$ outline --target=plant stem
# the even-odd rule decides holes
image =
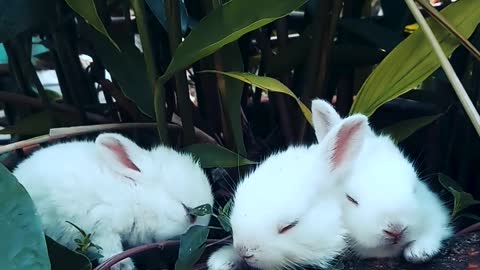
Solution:
[[[28,139],[0,146],[0,154],[26,147],[66,137],[102,131],[135,128],[152,128],[156,127],[156,123],[150,122],[152,123],[114,123],[94,125],[69,127],[65,128],[58,128],[50,129],[50,133],[47,135],[43,135]],[[200,129],[195,129],[195,135],[197,136],[197,140],[201,143],[210,144],[217,144],[214,139]],[[181,126],[174,124],[168,124],[168,128],[174,130],[180,130]]]
[[[445,73],[456,93],[459,99],[471,121],[479,136],[480,136],[480,116],[476,110],[461,82],[454,70],[448,59],[444,53],[434,34],[420,11],[413,0],[405,0],[406,3],[416,20],[420,26],[433,47],[434,51],[439,59],[442,67]]]
[[[184,136],[184,144],[187,145],[194,143],[194,133],[191,104],[185,71],[182,71],[175,74],[175,79],[176,91],[178,102],[178,106],[180,111]],[[168,31],[170,50],[172,58],[178,46],[181,42],[182,37],[180,17],[179,0],[165,0],[165,11],[167,18]]]
[[[122,260],[131,256],[143,253],[149,250],[156,249],[162,249],[168,247],[176,247],[180,245],[180,240],[169,240],[156,243],[148,244],[132,248],[124,251],[112,257],[96,267],[94,270],[110,270],[111,267]],[[219,241],[224,241],[224,239],[209,239],[205,242],[208,244],[215,243]]]
[[[442,14],[433,7],[425,0],[415,0],[415,2],[419,4],[434,20],[443,26],[452,34],[459,39],[459,40],[468,51],[479,61],[480,61],[480,52],[469,40],[464,37],[450,24],[448,22],[442,15]]]
[[[160,74],[160,72],[154,56],[151,36],[151,32],[148,25],[146,15],[146,9],[144,0],[131,0],[131,4],[134,10],[136,19],[137,27],[140,35],[142,47],[149,79],[154,93],[154,104],[155,114],[160,142],[168,145],[169,143],[167,128],[167,124],[165,102],[165,89],[161,83],[155,81]]]

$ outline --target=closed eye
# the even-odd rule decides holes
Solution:
[[[281,234],[285,233],[294,227],[298,224],[298,220],[296,221],[295,221],[283,227],[278,231],[280,235]]]
[[[358,206],[358,202],[353,198],[347,194],[346,196],[349,201]]]

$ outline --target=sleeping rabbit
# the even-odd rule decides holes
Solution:
[[[356,156],[361,148],[368,128],[367,117],[359,115],[346,119],[334,127],[320,144],[309,146],[291,146],[286,150],[272,154],[240,182],[236,189],[230,219],[233,237],[233,245],[224,246],[211,255],[207,263],[209,270],[231,270],[246,264],[252,267],[262,269],[272,269],[291,268],[295,266],[308,266],[327,267],[346,247],[345,236],[345,229],[342,223],[341,210],[344,194],[343,179],[348,176]]]
[[[406,158],[395,144],[388,136],[375,134],[370,128],[368,135],[351,174],[345,182],[343,213],[343,219],[349,235],[351,247],[355,253],[361,257],[387,257],[396,256],[402,253],[406,260],[413,262],[425,262],[440,251],[443,240],[453,235],[448,211],[436,194],[432,192],[426,184],[420,180],[411,162]],[[326,134],[342,119],[331,105],[324,101],[317,99],[312,102],[312,114],[315,132],[319,142],[327,139]]]
[[[30,194],[41,217],[45,233],[60,243],[72,249],[76,247],[74,239],[80,237],[79,231],[65,221],[71,222],[88,232],[92,232],[91,241],[103,248],[101,262],[118,253],[123,251],[122,241],[134,246],[175,237],[185,232],[191,225],[207,225],[210,219],[210,215],[199,217],[189,215],[189,209],[205,204],[214,204],[209,181],[201,168],[189,155],[179,153],[167,147],[159,146],[149,150],[144,149],[125,137],[115,133],[105,133],[98,136],[95,141],[75,141],[60,143],[40,149],[18,165],[13,173]],[[134,263],[129,259],[125,259],[111,269],[118,270],[127,270],[134,269]]]

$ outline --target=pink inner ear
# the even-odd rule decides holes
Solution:
[[[345,159],[348,152],[349,147],[351,147],[351,142],[353,134],[358,131],[361,126],[361,122],[342,127],[338,133],[331,158],[333,168],[337,168]]]
[[[128,168],[136,171],[141,172],[140,170],[130,159],[122,144],[117,140],[114,140],[114,142],[106,142],[102,144],[112,151],[121,163],[123,165]]]

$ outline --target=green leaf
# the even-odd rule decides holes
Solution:
[[[438,180],[442,185],[445,188],[453,195],[454,199],[454,206],[451,215],[452,219],[458,218],[458,214],[465,209],[471,206],[480,204],[480,201],[474,199],[472,195],[468,193],[463,191],[461,187],[451,178],[445,175],[440,173],[438,176]]]
[[[86,26],[80,28],[81,33],[92,42],[95,49],[101,61],[114,79],[120,86],[124,94],[135,103],[140,110],[145,114],[152,117],[154,116],[153,99],[153,92],[147,74],[144,57],[129,37],[129,35],[113,35],[122,50],[118,52],[106,38],[90,27]]]
[[[289,88],[279,81],[273,78],[262,76],[258,76],[250,73],[238,72],[225,72],[213,70],[206,70],[200,72],[211,72],[225,75],[242,81],[267,91],[282,93],[294,98],[308,122],[312,125],[312,119],[311,112],[309,109]]]
[[[229,217],[230,215],[231,209],[233,206],[233,201],[230,199],[225,205],[224,207],[220,208],[218,217],[217,218],[219,222],[222,227],[226,232],[230,232],[231,230],[231,226]]]
[[[217,218],[221,226],[225,232],[231,232],[231,227],[230,220],[228,216],[219,215]]]
[[[419,30],[412,34],[397,46],[377,67],[370,75],[365,82],[359,92],[350,110],[350,114],[357,113],[362,113],[368,116],[372,115],[376,109],[388,101],[392,100],[416,87],[440,67],[440,63],[423,31]],[[480,22],[480,1],[474,0],[463,0],[450,5],[441,11],[442,15],[465,37],[469,37]],[[449,56],[460,44],[459,40],[440,25],[429,18],[428,22],[441,46],[445,54]]]
[[[0,12],[0,42],[6,41],[12,39],[17,35],[30,29],[35,26],[38,27],[46,23],[48,19],[52,17],[52,13],[54,10],[55,1],[51,0],[45,0],[41,1],[35,0],[17,0],[13,1],[2,1]]]
[[[177,72],[188,67],[193,63],[213,53],[225,45],[236,40],[245,34],[249,32],[287,15],[292,11],[304,4],[308,0],[284,0],[280,1],[276,0],[232,0],[219,7],[214,10],[194,27],[191,32],[185,39],[177,49],[165,73],[160,79],[164,83]]]
[[[189,211],[189,214],[196,216],[202,216],[210,214],[212,214],[212,206],[209,204],[205,204],[194,208]]]
[[[463,191],[463,189],[458,183],[448,176],[442,173],[438,173],[438,180],[443,187],[448,190],[450,189],[448,188],[452,188],[458,191]]]
[[[87,235],[85,231],[73,223],[69,221],[67,221],[65,222],[71,225],[77,229],[81,234],[82,236],[86,237]]]
[[[437,119],[443,114],[436,114],[438,115],[427,116],[410,119],[398,122],[394,124],[383,129],[381,133],[389,134],[397,143],[402,141],[411,135],[417,130],[428,125]]]
[[[208,227],[204,226],[195,225],[190,228],[187,232],[180,237],[180,246],[178,258],[175,264],[175,270],[191,270],[193,265],[197,262],[200,257],[205,249],[205,243],[207,239],[209,231]]]
[[[471,206],[480,204],[480,201],[474,199],[472,195],[466,192],[459,192],[452,188],[449,188],[449,190],[452,194],[454,197],[454,207],[452,211],[452,218],[456,218],[459,213],[465,209]]]
[[[238,154],[218,145],[212,144],[194,144],[184,148],[183,150],[190,153],[195,157],[199,159],[200,164],[202,168],[211,168],[220,167],[225,168],[256,164],[256,162],[251,161],[243,157]]]
[[[2,270],[50,270],[51,266],[49,260],[46,243],[42,228],[41,220],[37,213],[33,202],[26,190],[4,166],[0,164],[0,259],[0,263]]]
[[[89,259],[85,256],[77,252],[71,250],[67,248],[55,241],[50,237],[46,236],[46,241],[51,264],[51,270],[92,270],[92,265]]]
[[[225,82],[224,87],[220,87],[220,94],[224,108],[225,117],[228,119],[228,123],[231,127],[232,134],[237,152],[242,155],[246,155],[247,153],[244,143],[243,136],[243,132],[241,122],[241,99],[244,85],[241,81],[231,78],[225,77]],[[221,57],[222,65],[224,70],[243,71],[244,69],[240,49],[237,42],[235,42],[225,46],[218,52]]]
[[[116,49],[120,51],[120,48],[110,36],[102,21],[97,12],[94,0],[65,0],[70,7],[77,13],[85,19],[85,21],[91,25],[98,31],[108,38],[110,42],[114,45]]]

